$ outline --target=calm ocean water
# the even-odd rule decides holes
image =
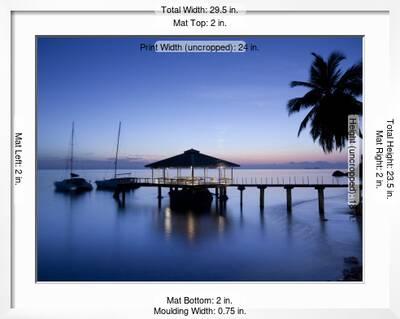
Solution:
[[[316,189],[294,189],[292,193],[293,199],[293,210],[291,216],[286,213],[286,194],[282,188],[270,188],[266,190],[264,211],[259,211],[259,190],[252,188],[245,189],[243,209],[239,204],[239,190],[228,188],[228,199],[225,213],[221,216],[215,209],[214,199],[211,211],[201,213],[172,211],[169,205],[168,190],[164,188],[161,208],[157,207],[157,188],[141,188],[127,194],[125,209],[121,208],[108,191],[94,191],[74,196],[54,192],[53,182],[67,177],[64,170],[38,170],[37,277],[39,281],[116,281],[211,280],[310,281],[339,280],[345,267],[343,257],[354,256],[362,260],[362,231],[361,222],[350,217],[345,188],[325,190],[325,210],[328,221],[320,222]],[[311,181],[337,182],[331,176],[333,170],[254,170],[240,169],[235,171],[235,176],[239,179],[263,178],[293,180],[296,175],[296,182]],[[103,170],[86,170],[76,172],[91,181],[111,177],[112,172]],[[150,175],[148,170],[133,170],[131,176],[144,177]]]

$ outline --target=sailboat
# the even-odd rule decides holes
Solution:
[[[72,123],[71,144],[71,152],[69,161],[70,171],[70,178],[59,181],[54,182],[55,187],[56,191],[63,192],[79,192],[90,191],[93,189],[92,185],[83,178],[79,177],[79,175],[73,172],[73,159],[74,151],[73,153],[74,141],[74,122]]]
[[[119,123],[117,138],[117,144],[115,157],[114,164],[114,174],[113,178],[109,179],[99,180],[95,181],[96,185],[97,185],[97,189],[104,190],[113,190],[117,189],[118,186],[123,185],[126,187],[129,186],[128,188],[135,188],[133,184],[134,180],[134,178],[128,177],[118,177],[121,175],[126,175],[127,173],[120,174],[116,173],[118,172],[118,161],[119,145],[120,141],[121,125],[121,120]]]

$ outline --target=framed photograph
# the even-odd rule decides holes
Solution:
[[[4,180],[2,184],[0,290],[0,318],[93,317],[181,318],[350,317],[397,318],[400,314],[398,231],[400,221],[395,208],[397,196],[396,124],[395,107],[400,83],[399,42],[400,9],[391,1],[380,2],[322,4],[315,1],[268,4],[255,1],[246,4],[228,3],[209,5],[116,2],[107,4],[37,1],[22,6],[7,2],[1,7],[4,50],[1,61],[6,71],[1,77],[2,109],[2,138]]]

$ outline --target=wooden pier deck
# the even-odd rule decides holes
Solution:
[[[265,205],[265,191],[269,188],[283,188],[286,192],[287,211],[290,213],[292,210],[292,190],[295,188],[312,188],[316,190],[318,195],[318,206],[320,217],[324,218],[325,209],[324,208],[324,188],[348,188],[348,183],[339,183],[339,179],[333,178],[328,182],[321,177],[316,178],[316,182],[310,183],[308,178],[297,178],[293,177],[279,178],[267,178],[240,178],[230,179],[226,178],[222,179],[210,178],[141,178],[132,178],[130,183],[123,184],[115,191],[114,196],[119,199],[120,194],[122,194],[122,202],[125,203],[125,193],[128,189],[143,187],[156,187],[158,191],[158,197],[159,205],[161,205],[162,193],[162,188],[174,189],[176,190],[186,188],[202,188],[215,189],[216,204],[223,208],[226,203],[227,198],[227,188],[235,188],[240,191],[240,205],[243,206],[243,193],[246,188],[258,188],[260,193],[259,200],[260,209],[263,209]]]

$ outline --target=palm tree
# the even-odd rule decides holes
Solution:
[[[362,115],[362,102],[358,100],[362,93],[362,66],[361,62],[354,65],[349,68],[344,72],[339,68],[340,64],[346,57],[339,52],[333,52],[326,61],[319,55],[313,52],[314,59],[311,66],[309,80],[308,82],[298,81],[293,81],[290,83],[291,87],[301,86],[310,90],[301,97],[297,97],[288,101],[287,106],[289,115],[306,109],[310,109],[300,125],[298,132],[298,137],[310,122],[310,133],[314,141],[318,141],[324,152],[328,153],[334,150],[342,150],[346,144],[348,128],[347,119],[350,114]]]

